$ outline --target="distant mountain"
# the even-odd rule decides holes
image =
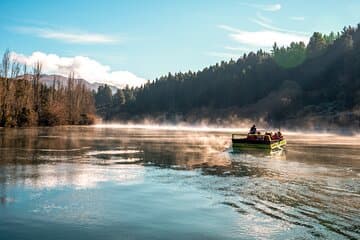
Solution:
[[[40,82],[48,86],[52,86],[54,78],[58,81],[64,86],[66,86],[68,78],[60,75],[58,75],[50,74],[52,75],[44,74],[40,76]],[[106,84],[96,82],[92,83],[91,83],[84,79],[78,78],[80,79],[74,79],[81,82],[85,84],[85,85],[88,89],[97,91],[98,87]],[[110,88],[113,93],[117,93],[115,92],[119,89],[115,86],[107,84]]]

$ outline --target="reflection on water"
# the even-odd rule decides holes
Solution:
[[[300,239],[313,237],[355,239],[360,238],[360,153],[358,136],[342,137],[327,134],[317,135],[302,135],[290,133],[286,151],[271,152],[233,152],[230,147],[231,134],[227,131],[166,128],[160,129],[99,126],[95,127],[74,127],[7,129],[0,129],[0,218],[0,232],[10,239],[39,238],[58,232],[68,232],[70,238],[116,238],[121,235],[137,239],[150,238],[165,239],[169,238],[226,239],[273,238]]]

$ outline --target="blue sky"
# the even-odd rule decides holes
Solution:
[[[281,44],[286,44],[293,40],[305,40],[315,31],[327,33],[331,31],[340,31],[344,26],[360,24],[360,1],[356,0],[339,1],[331,0],[303,1],[252,1],[248,0],[198,1],[185,0],[173,1],[139,0],[135,1],[107,0],[100,1],[82,0],[43,1],[1,0],[0,5],[0,50],[8,48],[16,53],[17,57],[30,64],[36,57],[48,62],[45,71],[55,73],[62,73],[70,67],[80,77],[88,78],[92,80],[116,82],[118,78],[122,78],[121,83],[139,83],[143,79],[153,79],[169,72],[197,70],[220,61],[239,57],[245,52],[261,48],[268,49],[275,40]]]

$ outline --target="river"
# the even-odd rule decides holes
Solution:
[[[311,134],[285,132],[288,142],[287,150],[271,154],[258,152],[234,153],[231,149],[231,133],[236,129],[223,129],[180,127],[157,127],[114,125],[99,125],[86,127],[72,126],[68,127],[8,129],[0,129],[0,239],[214,239],[360,239],[360,136],[339,136],[327,133]]]

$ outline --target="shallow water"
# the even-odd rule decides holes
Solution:
[[[94,126],[86,127],[29,128],[25,129],[0,129],[0,239],[9,239],[170,239],[307,239],[312,238],[335,239],[360,239],[360,136],[345,137],[328,134],[317,135],[290,133],[286,134],[289,143],[285,151],[270,154],[261,152],[233,153],[230,148],[231,130],[205,128],[150,128],[119,126]]]

